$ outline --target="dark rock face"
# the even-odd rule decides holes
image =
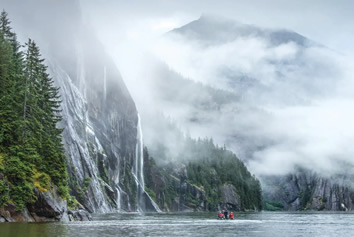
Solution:
[[[92,216],[85,210],[84,209],[81,209],[77,210],[69,210],[68,213],[68,217],[70,221],[90,221],[92,220]]]
[[[55,221],[68,221],[67,210],[67,203],[59,196],[57,191],[55,186],[53,189],[46,192],[40,192],[35,188],[35,195],[38,197],[35,203],[27,207],[28,211],[36,222]]]
[[[236,191],[236,189],[233,185],[229,184],[225,184],[220,188],[222,197],[222,202],[219,206],[219,209],[233,210],[240,211],[241,209],[241,204],[240,199]]]
[[[14,205],[10,204],[8,204],[8,205],[0,209],[0,221],[3,222],[33,222],[34,220],[35,219],[31,216],[29,214],[27,209],[25,209],[22,211],[16,211],[16,207]]]
[[[52,189],[46,192],[40,192],[36,189],[34,190],[37,197],[36,203],[27,206],[23,211],[17,211],[14,205],[10,204],[0,209],[0,222],[44,222],[61,221],[65,222],[72,221],[87,221],[92,220],[91,215],[87,211],[83,209],[75,210],[68,210],[66,201],[64,200],[58,195],[56,187],[53,187]]]
[[[207,211],[207,202],[205,194],[203,190],[187,181],[187,171],[185,166],[181,164],[175,164],[165,168],[159,167],[151,160],[149,159],[147,154],[145,152],[144,159],[145,168],[144,166],[145,181],[147,189],[154,194],[154,200],[163,211],[203,211]]]
[[[204,190],[188,181],[188,173],[185,165],[175,163],[162,167],[155,164],[153,160],[149,158],[147,153],[145,150],[144,159],[144,165],[145,181],[148,192],[152,193],[154,197],[154,201],[158,204],[161,209],[165,211],[207,211],[211,210],[209,207],[209,203]],[[245,210],[244,209],[241,204],[240,198],[235,187],[230,184],[224,184],[219,187],[213,187],[217,190],[219,190],[220,197],[218,199],[218,204],[215,209],[221,210],[225,209],[235,211]]]
[[[353,187],[348,185],[348,179],[344,177],[323,178],[312,172],[307,171],[303,171],[284,177],[277,177],[267,178],[265,182],[265,188],[264,197],[266,201],[281,203],[284,210],[315,210],[344,211],[353,210],[354,204],[354,191]]]
[[[132,186],[136,185],[131,173],[132,168],[136,159],[137,127],[138,119],[136,107],[113,61],[107,56],[103,47],[94,35],[85,27],[77,15],[81,13],[78,7],[73,14],[68,16],[72,20],[71,24],[76,27],[66,28],[59,24],[54,34],[66,34],[71,35],[65,44],[55,41],[65,53],[71,51],[67,56],[59,53],[56,46],[48,50],[48,57],[52,59],[49,64],[49,69],[55,82],[61,89],[63,121],[60,125],[64,128],[63,141],[66,152],[70,182],[72,193],[89,212],[108,212],[119,208],[123,210],[137,210],[136,192]],[[56,21],[51,23],[56,27]],[[76,3],[71,7],[77,7]]]
[[[56,187],[53,187],[52,189],[46,192],[40,192],[36,189],[34,190],[37,197],[36,202],[27,206],[23,211],[17,211],[14,205],[10,204],[0,209],[0,219],[5,222],[37,222],[60,221],[69,221],[67,213],[67,203],[58,195]]]

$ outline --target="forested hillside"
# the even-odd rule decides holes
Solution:
[[[29,39],[25,45],[21,45],[10,25],[10,21],[5,11],[2,11],[0,19],[0,136],[0,208],[13,203],[17,210],[23,210],[28,204],[32,204],[38,199],[34,192],[43,192],[53,189],[55,185],[62,199],[69,198],[67,183],[67,175],[64,152],[61,140],[62,129],[57,128],[57,123],[61,120],[60,111],[60,100],[57,88],[53,85],[53,81],[47,72],[47,67],[35,42]]]
[[[144,157],[144,168],[146,189],[150,195],[160,207],[162,209],[176,211],[192,210],[205,211],[215,211],[219,209],[244,210],[262,210],[262,192],[259,180],[253,175],[248,170],[244,163],[232,152],[224,147],[220,147],[214,144],[213,139],[194,139],[188,136],[183,135],[173,122],[165,120],[165,125],[160,120],[160,126],[166,133],[160,133],[161,137],[161,143],[157,142],[155,146],[151,148],[150,153],[145,148]]]

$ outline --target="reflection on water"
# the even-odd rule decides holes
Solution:
[[[91,236],[97,236],[101,237],[108,236],[266,236],[274,237],[279,236],[354,236],[354,213],[337,213],[329,212],[313,213],[307,212],[289,213],[285,212],[281,213],[262,212],[262,213],[238,213],[235,220],[216,220],[216,213],[169,213],[140,215],[136,213],[130,213],[122,214],[114,213],[94,216],[94,221],[87,222],[31,224],[19,223],[10,223],[0,224],[0,237],[20,237],[27,236],[31,237],[44,236],[82,237]]]
[[[11,236],[18,237],[23,237],[27,236],[29,237],[52,236],[70,236],[72,235],[67,235],[67,230],[66,225],[61,224],[57,223],[1,223],[0,226],[0,237],[8,237],[6,236],[13,237]]]

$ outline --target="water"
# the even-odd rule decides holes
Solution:
[[[157,212],[161,212],[161,211],[157,205],[145,191],[145,187],[143,169],[144,165],[143,160],[144,162],[143,151],[143,135],[141,125],[141,121],[140,116],[138,113],[137,134],[136,155],[135,163],[135,167],[132,172],[133,175],[135,179],[137,187],[137,210],[141,213],[142,213],[146,210],[145,206],[145,202],[146,203],[144,198],[147,197]]]
[[[292,213],[281,213],[263,212],[261,213],[238,213],[235,220],[216,220],[216,213],[158,213],[141,215],[137,213],[131,213],[121,214],[117,213],[111,214],[106,214],[94,216],[94,220],[90,222],[56,223],[35,224],[15,223],[6,223],[0,224],[0,236],[5,237],[9,236],[13,237],[22,236],[34,237],[41,236],[85,237],[96,236],[102,237],[109,236],[246,236],[279,237],[287,236],[291,237],[310,236],[354,236],[354,213],[335,213],[331,212],[311,213],[304,212]]]
[[[140,116],[138,113],[137,134],[136,154],[135,159],[135,167],[133,171],[133,175],[135,179],[137,187],[137,210],[140,212],[144,212],[145,208],[145,203],[143,199],[144,189],[143,166],[143,136],[141,126]]]

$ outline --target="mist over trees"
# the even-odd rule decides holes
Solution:
[[[261,185],[258,179],[250,173],[245,165],[233,152],[215,144],[212,138],[197,139],[191,138],[190,135],[182,133],[173,121],[166,118],[164,120],[160,120],[159,124],[161,129],[160,140],[154,140],[154,144],[149,149],[149,154],[146,149],[145,155],[149,157],[149,162],[162,169],[161,173],[164,177],[167,187],[164,191],[165,200],[168,205],[172,205],[173,201],[179,196],[178,191],[173,188],[174,176],[186,176],[186,181],[191,184],[196,186],[204,192],[207,202],[206,210],[213,211],[217,210],[224,202],[224,193],[222,189],[224,185],[232,185],[235,189],[240,203],[238,207],[235,206],[231,208],[246,210],[261,210],[263,205],[262,202],[262,192]],[[146,185],[152,197],[160,196],[153,192],[156,185],[152,182],[153,178],[147,171],[146,181]],[[185,198],[187,202],[197,205],[195,200],[187,194]],[[176,172],[177,167],[185,167],[185,172]],[[156,200],[158,204],[162,200]]]
[[[42,192],[56,185],[61,196],[65,198],[69,197],[67,185],[67,176],[64,150],[61,140],[62,129],[57,128],[57,123],[61,120],[60,111],[60,99],[58,89],[53,85],[53,81],[47,72],[47,67],[35,42],[30,39],[24,46],[19,43],[16,35],[12,29],[7,13],[3,10],[0,19],[0,125],[0,207],[12,202],[18,210],[22,210],[26,205],[35,201],[34,187]]]

